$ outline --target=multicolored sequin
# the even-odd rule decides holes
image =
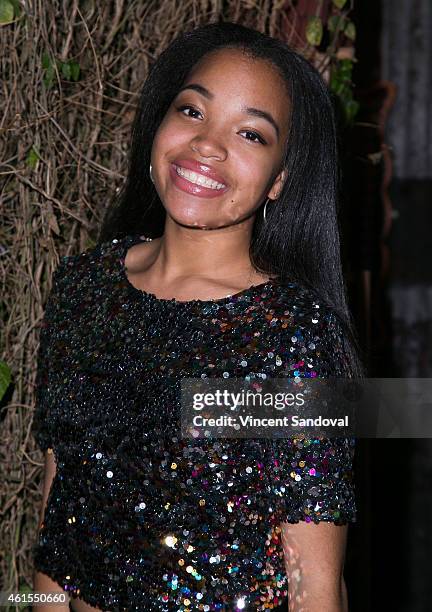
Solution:
[[[129,236],[62,259],[56,271],[41,330],[33,431],[40,449],[52,448],[58,466],[33,554],[35,567],[57,581],[69,594],[105,611],[201,611],[269,610],[287,601],[287,585],[280,534],[280,522],[325,521],[341,524],[357,520],[352,468],[355,440],[348,438],[322,439],[181,439],[180,434],[180,381],[182,377],[274,377],[346,375],[348,364],[341,344],[342,332],[333,311],[323,306],[312,291],[293,283],[282,285],[273,280],[215,301],[160,299],[131,285],[123,265],[127,250],[145,237]]]

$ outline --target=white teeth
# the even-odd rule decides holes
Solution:
[[[217,182],[213,180],[209,179],[201,174],[183,168],[175,165],[176,172],[181,176],[191,182],[205,187],[218,190],[223,189],[226,185]]]

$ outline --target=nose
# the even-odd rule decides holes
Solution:
[[[223,162],[227,156],[227,151],[225,147],[222,143],[222,138],[214,131],[207,130],[194,137],[190,144],[192,150],[198,153],[203,158],[213,158]]]

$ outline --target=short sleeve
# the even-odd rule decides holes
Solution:
[[[35,384],[35,405],[31,430],[36,441],[41,450],[45,451],[53,446],[49,405],[49,373],[50,367],[52,342],[55,332],[59,309],[60,309],[61,285],[61,281],[65,272],[65,266],[64,261],[68,258],[63,258],[53,275],[52,287],[46,303],[44,315],[40,327],[39,342],[39,346],[37,354],[37,368]]]
[[[356,505],[353,466],[355,438],[298,437],[271,439],[270,479],[274,503],[280,511],[281,522],[296,523],[302,521],[318,523],[322,521],[343,524],[356,521]],[[298,375],[302,376],[313,371],[318,379],[336,376],[352,377],[349,360],[344,345],[344,335],[340,324],[333,311],[328,311],[312,314],[307,325],[303,328],[300,349],[301,356]]]

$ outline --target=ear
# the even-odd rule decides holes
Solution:
[[[268,198],[273,200],[277,199],[283,187],[287,174],[287,170],[285,169],[279,173],[274,182],[270,190],[267,195]]]

